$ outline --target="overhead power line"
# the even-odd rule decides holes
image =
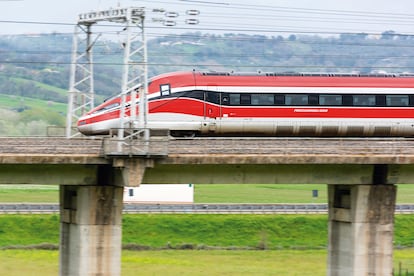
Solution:
[[[192,68],[203,67],[209,67],[213,68],[215,67],[224,68],[222,67],[232,68],[236,67],[241,68],[270,68],[285,69],[294,68],[317,69],[319,68],[324,69],[365,69],[368,65],[364,66],[348,66],[334,65],[330,66],[320,65],[316,65],[296,64],[287,66],[285,65],[242,65],[227,64],[207,63],[185,63],[177,64],[151,62],[147,64],[151,66],[174,67],[188,67]],[[68,62],[58,62],[36,61],[4,61],[0,60],[0,63],[9,64],[38,64],[61,65],[70,65],[74,63]],[[414,69],[414,65],[400,66],[380,66],[382,65],[375,66],[369,65],[370,69],[371,68],[392,69]],[[93,65],[102,65],[121,66],[125,65],[123,63],[107,62],[94,62]]]
[[[379,12],[354,10],[354,11],[334,9],[301,8],[282,6],[272,5],[250,4],[235,3],[231,3],[224,1],[220,2],[214,1],[207,1],[185,0],[180,0],[173,4],[182,5],[187,5],[190,3],[195,3],[200,4],[211,7],[218,6],[222,9],[230,9],[234,11],[240,10],[259,11],[279,11],[292,12],[312,14],[345,15],[351,16],[376,17],[381,17],[385,18],[396,17],[414,18],[414,14],[402,13]],[[162,1],[144,0],[140,0],[140,2],[145,2],[165,4],[171,4],[171,2]]]
[[[356,30],[355,24],[362,24],[374,26],[380,25],[384,26],[384,31],[390,29],[385,26],[410,26],[414,18],[414,14],[404,13],[377,12],[367,11],[352,11],[327,9],[301,8],[273,5],[247,4],[231,3],[228,1],[206,1],[202,0],[182,1],[156,1],[140,0],[140,2],[147,3],[152,6],[157,5],[161,6],[165,5],[177,7],[177,11],[182,13],[191,8],[191,4],[196,4],[198,9],[205,7],[205,11],[201,9],[200,18],[202,24],[188,28],[184,28],[176,25],[173,30],[184,31],[189,30],[219,32],[233,31],[237,32],[251,32],[271,34],[274,33],[302,33],[337,34],[345,32],[356,33],[361,32],[361,30]],[[63,26],[73,26],[73,23],[28,21],[2,20],[0,23],[29,24],[37,24]],[[152,9],[147,8],[148,22],[146,26],[153,29],[164,29],[160,26],[155,25],[150,22]],[[309,22],[320,24],[322,26],[310,28]],[[346,24],[346,29],[335,25]],[[378,32],[367,31],[371,34],[378,34]],[[105,24],[104,27],[111,27],[111,24]],[[304,22],[303,25],[298,25],[297,22]],[[209,11],[212,7],[214,11]]]

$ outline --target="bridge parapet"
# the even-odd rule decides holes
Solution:
[[[165,157],[168,155],[169,137],[169,131],[162,129],[158,130],[144,129],[131,129],[125,129],[126,136],[122,139],[112,135],[119,130],[115,129],[111,130],[110,136],[103,139],[102,154],[106,157],[149,157],[147,158]]]

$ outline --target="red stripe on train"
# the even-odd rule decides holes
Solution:
[[[201,101],[181,98],[172,100],[161,100],[154,102],[150,102],[149,109],[151,113],[177,113],[205,117],[231,117],[235,118],[240,117],[263,118],[281,117],[304,118],[414,118],[414,112],[413,108],[383,107],[324,107],[320,106],[314,107],[266,107],[260,106],[256,107],[248,106],[250,107],[220,106],[208,103],[205,104]]]

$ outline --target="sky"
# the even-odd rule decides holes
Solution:
[[[168,0],[161,1],[153,0],[134,1],[130,0],[24,0],[0,0],[0,34],[30,34],[60,32],[72,33],[79,14],[92,11],[106,10],[112,7],[145,7],[147,32],[151,34],[196,31],[215,33],[245,32],[275,36],[280,34],[293,33],[307,33],[336,34],[345,32],[378,34],[389,30],[404,34],[414,34],[414,1],[410,0],[336,0],[332,1],[322,0],[257,0],[253,2],[249,0]],[[175,12],[179,14],[178,18],[166,18],[165,14],[153,12],[153,8],[162,8],[169,12]],[[176,26],[165,26],[160,22],[153,23],[153,18],[175,21]],[[185,15],[187,10],[197,10],[201,13],[197,16]],[[184,23],[189,19],[195,19],[200,23],[196,25],[188,25]]]

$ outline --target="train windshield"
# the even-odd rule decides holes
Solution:
[[[94,111],[92,114],[99,112],[105,111],[108,110],[115,108],[116,108],[121,104],[117,102],[115,103],[111,103],[113,104],[106,105],[101,108],[98,108],[100,109]]]

